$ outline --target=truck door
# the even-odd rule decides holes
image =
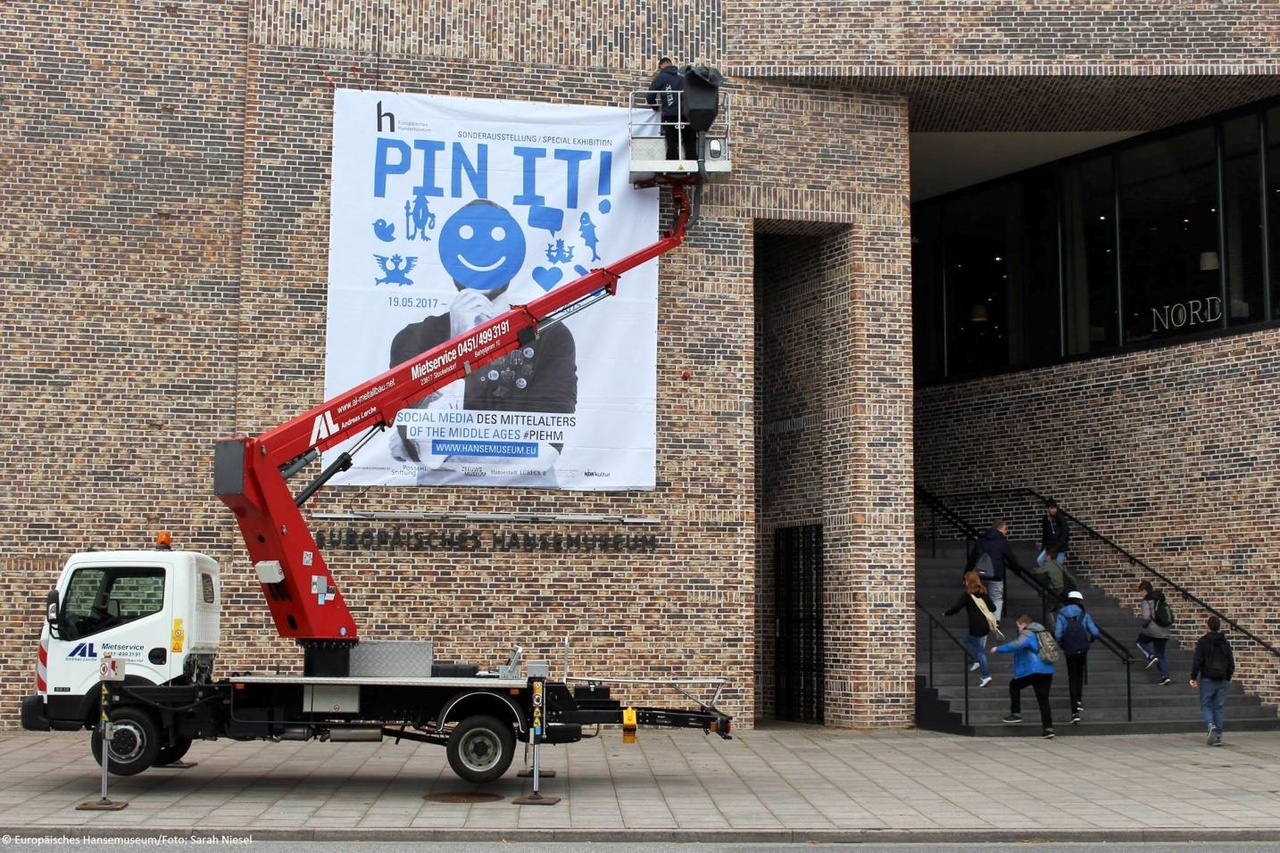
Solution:
[[[109,652],[115,659],[126,662],[127,676],[137,676],[160,685],[174,677],[175,656],[168,649],[169,627],[166,615],[167,566],[130,564],[99,565],[91,563],[74,568],[62,591],[58,636],[49,638],[48,690],[51,695],[82,695],[97,685],[102,654]]]

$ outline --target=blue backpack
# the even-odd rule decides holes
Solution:
[[[1091,638],[1084,624],[1085,615],[1083,610],[1080,614],[1067,618],[1063,631],[1061,645],[1062,651],[1068,655],[1084,654],[1089,650]]]

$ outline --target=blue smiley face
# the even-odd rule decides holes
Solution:
[[[476,200],[456,211],[444,224],[439,237],[439,252],[444,269],[458,285],[470,289],[491,290],[508,284],[524,263],[526,248],[525,237],[517,222],[504,208],[485,200]]]

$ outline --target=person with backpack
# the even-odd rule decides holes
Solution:
[[[1032,687],[1039,707],[1043,738],[1052,739],[1054,734],[1049,696],[1055,669],[1054,663],[1059,657],[1058,647],[1052,635],[1039,623],[1032,621],[1029,615],[1021,615],[1016,622],[1020,634],[1013,641],[990,648],[991,653],[1014,653],[1014,677],[1009,684],[1011,708],[1009,715],[1003,718],[1003,722],[1013,724],[1022,722],[1021,710],[1021,691],[1028,686]]]
[[[1190,687],[1199,689],[1201,710],[1207,727],[1207,743],[1212,746],[1223,746],[1223,713],[1226,695],[1235,672],[1235,662],[1231,645],[1222,632],[1220,619],[1216,615],[1207,618],[1207,632],[1196,643],[1190,679]]]
[[[1158,665],[1159,685],[1167,685],[1172,683],[1167,667],[1166,650],[1173,622],[1172,611],[1162,591],[1155,590],[1149,581],[1144,580],[1139,585],[1138,590],[1143,596],[1140,603],[1140,616],[1143,626],[1138,635],[1136,643],[1139,648],[1146,656],[1146,669]]]
[[[1083,594],[1078,590],[1070,590],[1066,596],[1066,605],[1058,612],[1055,622],[1054,634],[1065,660],[1069,681],[1069,692],[1072,717],[1071,724],[1079,724],[1082,712],[1082,692],[1087,666],[1087,656],[1092,642],[1100,637],[1100,631],[1083,605]]]
[[[976,572],[966,572],[963,577],[964,590],[954,605],[944,612],[944,616],[953,616],[962,609],[966,611],[968,623],[968,632],[964,639],[964,647],[974,659],[969,671],[980,670],[979,688],[985,688],[992,680],[984,645],[986,636],[993,632],[1000,636],[994,615],[994,608],[985,587]]]
[[[1002,618],[1003,611],[1006,564],[1022,572],[1021,567],[1008,540],[1009,525],[1006,521],[1000,520],[978,537],[968,556],[965,571],[976,571],[986,586],[991,600],[995,607],[994,612],[997,622]]]

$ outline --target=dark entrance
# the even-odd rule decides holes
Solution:
[[[781,720],[808,723],[822,723],[824,706],[823,603],[823,561],[822,528],[819,524],[776,529],[775,534],[776,657],[775,699],[776,717]]]

